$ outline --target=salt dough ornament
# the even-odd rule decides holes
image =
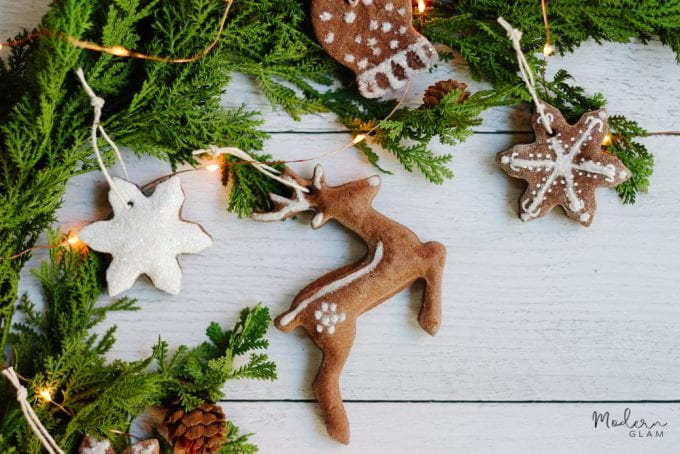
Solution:
[[[198,253],[212,244],[212,238],[197,224],[185,221],[179,215],[185,198],[178,177],[171,177],[157,185],[155,191],[150,197],[146,197],[136,185],[123,179],[114,177],[115,190],[109,190],[109,201],[113,210],[113,217],[109,220],[96,222],[85,227],[78,234],[79,238],[94,250],[112,255],[112,260],[106,272],[109,295],[114,296],[132,287],[140,274],[146,274],[157,288],[171,294],[178,294],[180,290],[182,272],[176,256],[185,253]]]
[[[446,252],[444,246],[437,242],[422,243],[413,232],[372,208],[371,204],[380,187],[380,177],[374,176],[335,187],[326,185],[322,167],[317,165],[311,180],[303,179],[287,168],[285,174],[307,190],[296,189],[293,198],[289,199],[273,194],[271,198],[275,205],[275,212],[254,214],[254,219],[261,221],[282,220],[310,210],[315,212],[310,225],[316,230],[333,219],[356,233],[367,244],[367,254],[363,259],[326,274],[307,286],[295,297],[289,310],[275,319],[277,329],[288,332],[299,326],[304,328],[323,353],[323,359],[313,386],[314,393],[325,413],[327,429],[331,437],[345,444],[349,443],[349,424],[344,408],[339,385],[340,374],[354,342],[358,316],[382,303],[420,279],[426,283],[418,320],[422,328],[431,335],[436,334],[441,322],[441,284]]]
[[[591,225],[596,207],[595,190],[600,187],[615,187],[630,178],[631,173],[617,157],[603,150],[601,145],[607,133],[607,111],[602,109],[584,114],[575,125],[570,125],[557,108],[544,103],[543,107],[554,134],[547,133],[538,114],[533,115],[532,125],[536,136],[535,143],[518,145],[498,154],[497,160],[503,170],[513,177],[527,181],[528,186],[519,202],[521,220],[527,221],[546,215],[557,205],[561,205],[567,216],[585,226]]]
[[[107,439],[100,440],[92,436],[88,435],[83,439],[78,451],[79,454],[117,454],[110,441]],[[119,454],[160,454],[160,445],[157,439],[150,439],[131,445]]]
[[[389,91],[401,88],[416,74],[426,70],[437,61],[437,52],[430,42],[412,27],[412,5],[410,0],[313,0],[311,9],[313,26],[319,42],[331,57],[350,69],[356,74],[359,91],[364,97],[371,98],[380,97]]]

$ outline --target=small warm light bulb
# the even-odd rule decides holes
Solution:
[[[543,49],[543,55],[546,57],[550,56],[554,54],[554,50],[553,46],[549,43],[546,43]]]
[[[52,397],[51,392],[47,389],[40,389],[42,390],[38,390],[38,394],[41,399],[45,402],[50,402],[52,401]]]
[[[426,5],[424,0],[418,0],[418,12],[421,14],[423,14],[426,8]]]
[[[73,246],[79,243],[80,241],[81,240],[77,237],[79,236],[73,236],[67,239],[67,243],[72,246]]]
[[[130,55],[130,51],[124,47],[119,45],[118,45],[111,47],[108,51],[113,55],[121,57],[129,56]]]
[[[352,142],[355,145],[365,140],[366,138],[367,137],[363,134],[358,134],[360,135],[355,136]]]
[[[3,51],[1,50],[5,47],[4,46],[1,42],[0,45],[0,51]]]
[[[214,172],[217,171],[220,167],[220,165],[216,164],[212,164],[207,166],[204,168],[210,172]]]
[[[611,145],[612,143],[612,136],[611,134],[607,134],[603,139],[602,142],[602,146],[604,146],[606,147]]]

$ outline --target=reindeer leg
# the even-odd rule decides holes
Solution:
[[[349,422],[345,410],[340,390],[340,375],[353,344],[356,332],[356,325],[355,320],[348,320],[339,326],[338,330],[332,335],[315,333],[312,337],[323,352],[323,359],[319,370],[313,384],[313,391],[325,415],[325,421],[329,435],[334,439],[344,444],[349,444],[350,434]]]
[[[426,273],[423,277],[425,280],[425,288],[420,312],[418,317],[418,321],[422,328],[428,333],[432,335],[436,334],[439,328],[441,321],[441,294],[442,276],[446,253],[445,247],[441,243],[435,242],[429,242],[424,245],[427,250],[429,258],[428,267]]]

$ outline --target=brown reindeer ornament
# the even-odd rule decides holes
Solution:
[[[341,372],[354,342],[358,316],[372,309],[420,279],[425,280],[425,288],[418,320],[422,328],[432,336],[438,331],[441,319],[441,283],[446,251],[444,246],[437,242],[422,243],[413,232],[373,209],[371,204],[380,187],[380,177],[374,176],[335,187],[326,184],[322,167],[317,165],[311,180],[304,179],[286,168],[286,176],[307,190],[297,189],[291,199],[272,194],[271,199],[276,204],[274,212],[254,214],[254,219],[261,221],[283,220],[305,211],[315,211],[311,223],[313,228],[319,228],[333,219],[359,235],[367,244],[367,254],[363,259],[330,272],[305,287],[295,298],[289,310],[276,318],[275,323],[280,330],[288,333],[299,326],[303,327],[323,353],[323,359],[313,386],[314,394],[325,413],[327,429],[331,437],[345,444],[349,443],[349,425],[341,395],[339,381]]]
[[[331,57],[350,69],[356,74],[359,91],[364,97],[375,98],[402,87],[417,73],[425,71],[437,61],[437,52],[430,42],[412,27],[412,0],[313,0],[311,8],[313,26],[318,40]]]

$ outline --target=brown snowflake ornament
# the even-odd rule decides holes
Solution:
[[[312,0],[312,21],[317,38],[329,55],[356,74],[359,91],[364,97],[373,98],[380,97],[389,91],[401,88],[414,74],[428,69],[437,59],[436,51],[430,42],[412,27],[412,6],[410,0]]]
[[[575,125],[570,125],[564,118],[559,110],[552,106],[544,104],[545,112],[553,132],[549,135],[538,114],[533,115],[532,125],[536,136],[535,143],[518,145],[498,154],[497,160],[502,168],[511,176],[527,181],[528,187],[519,201],[521,219],[527,221],[546,215],[557,205],[562,206],[567,216],[585,226],[591,224],[596,207],[595,190],[600,187],[615,187],[630,178],[631,173],[618,158],[602,149],[602,143],[607,133],[607,111],[602,109],[584,114]]]

